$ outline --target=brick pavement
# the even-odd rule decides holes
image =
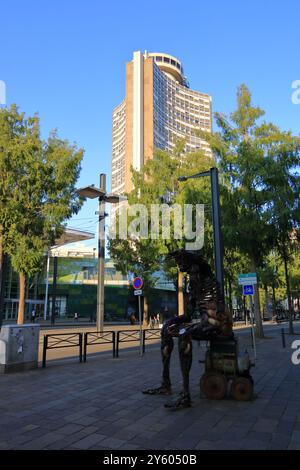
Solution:
[[[269,338],[258,342],[258,360],[253,372],[257,398],[250,402],[238,402],[229,398],[221,401],[211,401],[199,396],[199,379],[204,366],[197,361],[204,356],[205,348],[194,343],[194,358],[191,374],[192,408],[173,412],[165,409],[163,405],[168,398],[157,396],[145,396],[140,391],[145,387],[159,385],[161,369],[159,348],[149,349],[143,357],[138,357],[138,350],[124,351],[117,360],[106,354],[91,358],[85,365],[75,362],[49,363],[48,368],[22,373],[0,376],[0,449],[160,449],[300,449],[300,366],[292,365],[290,344],[292,340],[299,337],[287,337],[287,349],[282,349],[278,328],[273,331],[268,333]],[[181,378],[176,345],[174,349],[171,367],[174,395],[180,390]],[[241,346],[249,342],[249,336],[240,334]]]

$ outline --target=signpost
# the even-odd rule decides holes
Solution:
[[[142,290],[135,290],[134,293],[135,296],[142,296]]]
[[[239,285],[252,285],[257,284],[257,277],[256,273],[248,273],[246,274],[239,274],[238,277],[238,281]]]
[[[133,286],[135,290],[134,293],[135,296],[138,296],[138,305],[139,315],[140,335],[140,356],[144,355],[143,354],[143,340],[142,327],[141,308],[141,300],[142,292],[143,280],[139,277],[137,277],[133,279]]]
[[[137,277],[133,279],[133,285],[134,289],[141,289],[143,285],[143,280],[139,277]]]
[[[255,360],[256,358],[256,346],[254,329],[253,314],[253,301],[254,289],[254,285],[257,284],[257,278],[256,273],[250,273],[246,274],[239,274],[238,277],[238,283],[243,286],[243,295],[245,296],[249,295],[250,296],[251,308],[250,312],[251,330],[254,353]]]
[[[243,285],[243,293],[246,297],[246,295],[251,295],[251,297],[254,293],[254,288],[252,284],[250,285]]]

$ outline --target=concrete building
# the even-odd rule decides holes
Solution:
[[[210,157],[211,153],[209,145],[195,134],[196,130],[212,131],[212,120],[211,97],[207,94],[191,90],[184,72],[182,64],[177,58],[165,53],[142,53],[138,51],[133,53],[133,60],[126,64],[126,95],[124,101],[113,110],[112,149],[112,191],[118,193],[130,192],[132,187],[130,166],[140,170],[143,165],[153,154],[154,148],[171,151],[174,146],[176,138],[186,138],[186,153],[201,149]]]

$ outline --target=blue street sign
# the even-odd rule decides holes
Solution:
[[[248,295],[252,295],[254,294],[254,290],[253,285],[243,285],[243,292],[245,296]]]
[[[238,277],[238,281],[239,285],[250,285],[257,284],[257,277],[256,273],[248,273],[246,274],[239,274]]]
[[[143,285],[143,280],[141,278],[137,277],[133,280],[133,287],[136,289],[141,289]]]

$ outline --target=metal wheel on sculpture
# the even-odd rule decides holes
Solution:
[[[241,401],[250,401],[253,396],[253,380],[250,380],[250,378],[244,377],[238,377],[234,379],[233,378],[230,391],[232,395],[236,400]]]
[[[214,372],[208,372],[203,374],[200,381],[200,388],[204,395],[209,399],[219,400],[224,398],[226,394],[227,388],[227,380],[225,376],[220,373]]]

